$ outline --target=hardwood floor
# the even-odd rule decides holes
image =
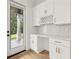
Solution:
[[[46,51],[45,53],[44,51],[38,54],[33,51],[29,50],[31,51],[26,51],[14,56],[7,59],[49,59],[49,55]]]

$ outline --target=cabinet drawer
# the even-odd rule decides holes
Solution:
[[[49,40],[49,45],[54,45],[52,44],[63,46],[70,47],[70,41],[62,40],[56,40],[58,39],[55,40],[51,39],[53,40]]]

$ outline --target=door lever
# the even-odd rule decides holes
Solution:
[[[8,33],[7,36],[10,36]]]
[[[7,31],[7,36],[10,36],[9,31]]]
[[[9,31],[6,32],[9,33]]]

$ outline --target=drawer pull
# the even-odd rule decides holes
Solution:
[[[61,43],[63,42],[55,41],[57,43]]]

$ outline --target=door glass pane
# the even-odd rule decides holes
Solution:
[[[14,48],[22,45],[23,43],[23,10],[12,6],[10,6],[10,36],[11,48]]]

